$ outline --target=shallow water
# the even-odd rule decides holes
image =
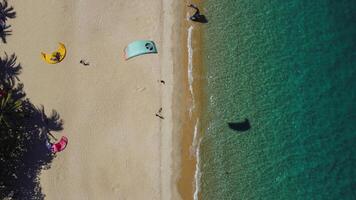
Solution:
[[[204,60],[206,84],[205,91],[207,100],[202,126],[203,137],[200,150],[201,182],[201,199],[356,199],[356,147],[356,1],[348,0],[337,1],[277,0],[268,1],[232,0],[213,1],[207,0],[204,6],[209,23],[204,25]],[[240,133],[229,129],[227,122],[244,121],[245,117],[250,120],[251,130]]]

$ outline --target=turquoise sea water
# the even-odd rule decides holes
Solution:
[[[205,88],[206,100],[203,126],[201,130],[204,134],[201,145],[201,176],[200,197],[205,200],[244,199],[356,199],[356,0],[350,0],[229,0],[207,0],[204,6],[209,23],[204,25],[204,60],[206,84]],[[228,129],[227,122],[240,121],[246,118],[250,119],[252,129],[242,134]]]

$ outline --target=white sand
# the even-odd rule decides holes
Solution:
[[[51,169],[43,171],[40,177],[43,192],[49,200],[110,199],[179,199],[172,168],[173,164],[172,153],[173,149],[172,124],[173,57],[172,50],[177,47],[178,38],[173,38],[172,30],[176,16],[177,8],[173,0],[154,1],[150,0],[60,0],[12,0],[8,2],[17,10],[17,18],[10,21],[13,31],[4,50],[9,53],[15,52],[23,67],[23,72],[20,77],[28,97],[37,105],[43,104],[47,110],[56,109],[64,120],[64,130],[56,136],[66,135],[69,139],[68,148],[54,159]],[[125,62],[122,56],[124,47],[130,42],[137,39],[150,39],[156,41],[159,55],[144,55]],[[40,57],[40,51],[51,52],[57,48],[58,42],[63,42],[69,51],[63,62],[55,65],[46,64]],[[164,121],[159,119],[154,115],[161,106],[163,108]],[[79,64],[81,58],[91,63],[87,68]],[[159,78],[166,81],[165,87],[158,83]]]

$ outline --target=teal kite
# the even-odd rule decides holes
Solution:
[[[137,56],[145,54],[157,53],[157,49],[155,44],[153,41],[147,40],[138,40],[131,43],[126,47],[124,51],[125,55],[124,56],[126,60],[130,59]]]

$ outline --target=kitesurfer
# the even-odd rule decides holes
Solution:
[[[190,20],[197,22],[203,23],[207,23],[208,22],[205,16],[200,14],[200,10],[199,9],[196,5],[192,4],[191,4],[187,6],[193,8],[197,11],[190,17]]]

